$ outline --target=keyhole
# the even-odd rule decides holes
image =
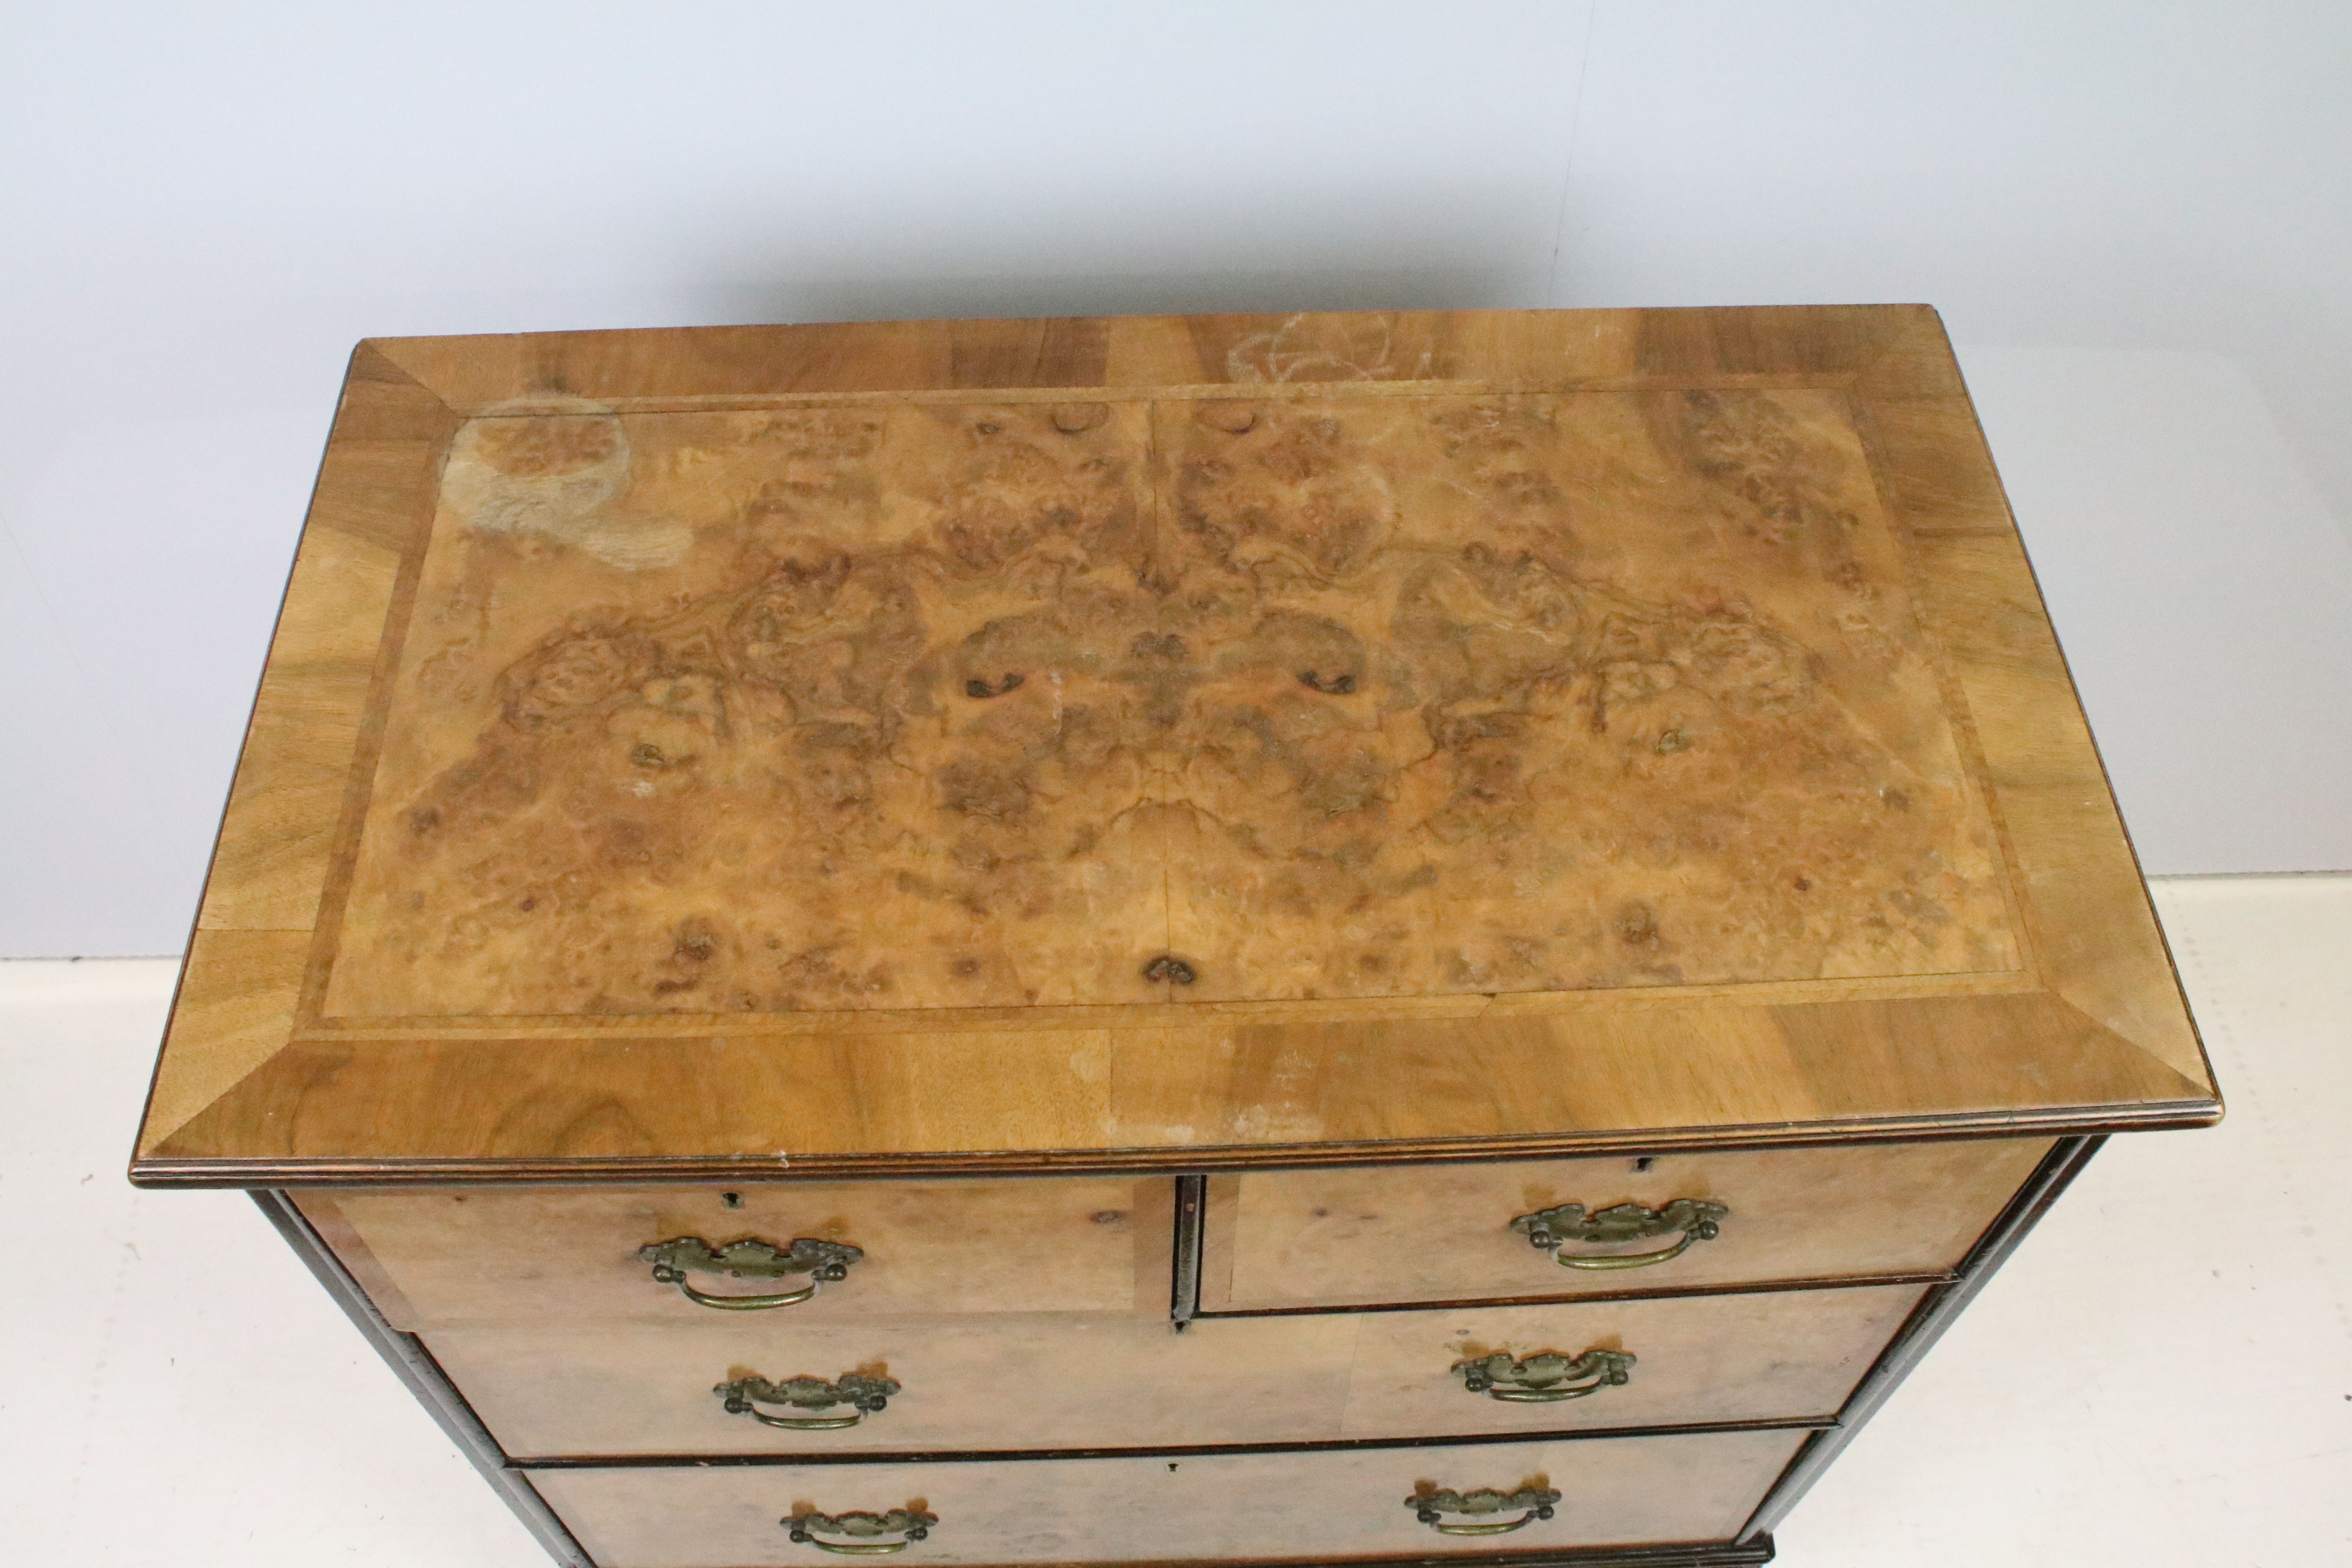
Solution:
[[[743,1198],[740,1193],[727,1192],[721,1194],[722,1207],[732,1210],[743,1208]]]
[[[1144,978],[1155,984],[1165,981],[1186,985],[1193,984],[1197,976],[1191,964],[1171,955],[1163,954],[1151,960],[1141,972]]]

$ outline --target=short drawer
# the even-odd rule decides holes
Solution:
[[[1955,1267],[2049,1151],[2048,1140],[1844,1146],[1813,1150],[1677,1153],[1647,1157],[1255,1172],[1211,1178],[1202,1286],[1204,1310],[1548,1298],[1798,1280],[1934,1274]],[[1612,1242],[1561,1237],[1553,1251],[1534,1245],[1535,1217],[1575,1204],[1588,1219],[1616,1208],[1630,1229],[1653,1215],[1653,1232]]]
[[[790,1317],[794,1322],[859,1321],[882,1314],[953,1315],[1046,1310],[1166,1315],[1172,1191],[1166,1179],[1039,1178],[959,1182],[746,1184],[739,1188],[520,1188],[297,1194],[299,1205],[397,1328],[412,1331],[473,1325],[624,1322],[688,1324]],[[828,1283],[807,1269],[770,1277],[732,1274],[693,1265],[694,1242],[720,1251],[745,1240],[785,1252],[801,1240],[855,1247],[855,1262],[820,1247],[801,1251],[838,1264],[840,1278]],[[688,1264],[665,1281],[641,1249],[677,1242]],[[806,1300],[755,1311],[720,1304],[727,1297],[797,1295],[815,1284]]]
[[[1887,1286],[1508,1307],[1200,1319],[1182,1333],[1135,1316],[1037,1316],[844,1325],[707,1324],[561,1330],[457,1330],[428,1333],[425,1343],[509,1455],[529,1458],[647,1455],[971,1451],[1150,1447],[1461,1436],[1832,1417],[1917,1302],[1924,1287]]]
[[[532,1470],[530,1478],[601,1568],[740,1568],[825,1562],[822,1540],[869,1545],[904,1538],[903,1529],[859,1540],[808,1516],[898,1511],[929,1518],[897,1562],[969,1564],[1379,1556],[1727,1541],[1740,1529],[1807,1434],[1773,1431],[1194,1457]],[[1559,1493],[1547,1520],[1523,1507],[1474,1517],[1441,1510],[1437,1492]],[[1525,1519],[1526,1526],[1497,1538],[1444,1533],[1436,1526]],[[797,1544],[782,1521],[800,1515],[813,1541]]]
[[[1834,1415],[1927,1293],[1927,1286],[1899,1285],[1555,1304],[1339,1314],[1355,1324],[1343,1436],[1357,1438],[1461,1436],[1759,1421],[1825,1421]],[[1622,1384],[1601,1380],[1608,1360],[1593,1352],[1624,1354]],[[1552,1356],[1569,1360],[1570,1370],[1546,1364]],[[1237,1325],[1268,1319],[1209,1320]]]

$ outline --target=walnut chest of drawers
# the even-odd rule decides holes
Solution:
[[[1689,1564],[1766,1562],[1773,1526],[2108,1133],[2210,1123],[2221,1109],[1956,366],[1932,310],[1871,307],[887,323],[369,342],[355,353],[247,740],[131,1171],[143,1184],[246,1186],[559,1561],[604,1568],[744,1568],[866,1553],[953,1564],[1424,1561]]]

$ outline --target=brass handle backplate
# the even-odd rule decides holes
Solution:
[[[834,1516],[814,1511],[799,1513],[779,1520],[793,1542],[814,1545],[824,1551],[840,1554],[866,1555],[895,1553],[927,1537],[930,1528],[940,1522],[934,1514],[916,1510],[894,1509],[879,1513],[859,1510]],[[852,1538],[847,1541],[826,1541],[816,1532]],[[877,1538],[898,1532],[902,1539],[887,1541]]]
[[[639,1247],[637,1258],[652,1265],[652,1278],[657,1282],[676,1285],[687,1298],[707,1308],[737,1310],[763,1310],[797,1304],[816,1296],[821,1283],[845,1279],[849,1267],[864,1258],[861,1248],[849,1245],[801,1237],[782,1249],[762,1239],[744,1238],[717,1248],[700,1237],[679,1237]],[[811,1275],[810,1283],[797,1289],[773,1294],[724,1295],[699,1290],[687,1279],[689,1272],[722,1274],[738,1279],[771,1279],[800,1275]]]
[[[763,1425],[790,1430],[831,1430],[857,1426],[867,1415],[881,1412],[901,1385],[895,1380],[850,1373],[831,1383],[811,1376],[798,1376],[778,1383],[752,1375],[715,1385],[712,1392],[722,1399],[727,1413],[751,1415]],[[845,1404],[853,1412],[845,1415],[793,1417],[772,1415],[757,1407],[761,1404],[783,1405],[800,1409],[824,1410]]]
[[[1630,1268],[1662,1263],[1679,1256],[1695,1242],[1714,1239],[1730,1211],[1725,1205],[1708,1200],[1675,1199],[1658,1210],[1628,1201],[1588,1214],[1580,1204],[1568,1204],[1518,1216],[1510,1222],[1510,1229],[1527,1235],[1533,1247],[1553,1253],[1557,1262],[1565,1267],[1600,1270]],[[1680,1233],[1671,1247],[1643,1253],[1606,1255],[1571,1253],[1564,1249],[1567,1243],[1615,1244]]]
[[[1465,1493],[1441,1489],[1404,1499],[1405,1506],[1413,1509],[1419,1521],[1443,1535],[1485,1536],[1513,1532],[1538,1520],[1550,1520],[1563,1494],[1548,1489],[1523,1488],[1507,1493],[1484,1488]],[[1522,1510],[1517,1519],[1490,1521],[1486,1517],[1514,1510]],[[1474,1522],[1448,1523],[1443,1520],[1447,1513],[1464,1515]]]
[[[1605,1387],[1624,1385],[1637,1359],[1630,1353],[1595,1349],[1572,1358],[1549,1351],[1517,1359],[1503,1352],[1455,1363],[1452,1370],[1470,1392],[1508,1403],[1551,1403],[1589,1396]]]

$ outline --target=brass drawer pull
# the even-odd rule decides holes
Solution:
[[[778,1384],[754,1375],[717,1384],[711,1392],[721,1398],[728,1414],[750,1414],[761,1424],[790,1430],[832,1430],[856,1426],[868,1415],[884,1410],[889,1396],[901,1391],[898,1381],[851,1373],[832,1383],[810,1376],[797,1376]],[[795,1417],[777,1416],[756,1407],[760,1403],[821,1411],[840,1405],[852,1405],[853,1413],[847,1415]]]
[[[1532,1247],[1554,1253],[1556,1261],[1565,1267],[1588,1269],[1622,1269],[1662,1263],[1680,1256],[1693,1242],[1715,1239],[1730,1211],[1725,1205],[1708,1200],[1677,1199],[1656,1210],[1629,1201],[1588,1215],[1580,1204],[1569,1204],[1518,1216],[1510,1222],[1510,1229],[1528,1235]],[[1578,1255],[1561,1249],[1567,1242],[1613,1244],[1678,1233],[1680,1237],[1668,1248],[1631,1255]]]
[[[927,1511],[895,1508],[879,1514],[860,1510],[833,1516],[814,1511],[794,1514],[779,1521],[794,1542],[814,1545],[824,1551],[842,1554],[884,1554],[900,1552],[912,1542],[925,1539],[939,1519]],[[817,1531],[856,1538],[846,1542],[820,1539]],[[891,1542],[871,1539],[895,1531],[903,1537]]]
[[[1548,1489],[1523,1488],[1507,1494],[1485,1488],[1466,1493],[1439,1490],[1405,1499],[1405,1506],[1414,1509],[1419,1521],[1443,1535],[1492,1536],[1517,1531],[1538,1520],[1550,1520],[1563,1494]],[[1479,1518],[1515,1509],[1524,1510],[1517,1519],[1483,1522],[1454,1523],[1442,1522],[1447,1512]]]
[[[845,1279],[848,1267],[863,1258],[863,1251],[855,1246],[804,1237],[794,1239],[786,1249],[759,1239],[742,1239],[717,1248],[699,1237],[680,1237],[639,1247],[637,1257],[652,1265],[652,1278],[657,1282],[676,1285],[688,1299],[708,1308],[735,1310],[764,1310],[798,1304],[815,1296],[822,1282]],[[770,1279],[802,1274],[813,1276],[809,1284],[798,1289],[774,1294],[734,1296],[707,1293],[696,1289],[687,1278],[689,1271],[724,1274],[734,1278]]]
[[[1504,1352],[1456,1363],[1452,1369],[1470,1391],[1504,1402],[1550,1403],[1589,1396],[1605,1387],[1625,1385],[1637,1358],[1629,1353],[1595,1349],[1572,1358],[1549,1351],[1517,1360]]]

